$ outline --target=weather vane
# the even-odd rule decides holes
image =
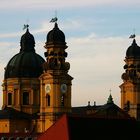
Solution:
[[[133,30],[134,34],[130,35],[129,39],[130,38],[134,38],[134,40],[136,36],[135,33],[135,27]]]
[[[29,25],[28,24],[24,24],[23,30],[28,29]]]
[[[29,19],[27,19],[26,22],[27,24],[24,24],[23,29],[24,30],[29,28],[29,24],[28,23],[29,23]]]
[[[57,16],[57,11],[55,9],[55,14],[54,18],[51,19],[50,22],[55,22],[56,23],[58,19]]]

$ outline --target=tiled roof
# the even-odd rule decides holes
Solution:
[[[137,120],[129,119],[111,119],[99,118],[87,117],[67,115],[65,114],[53,125],[45,132],[38,137],[38,140],[88,140],[92,139],[99,140],[108,139],[106,140],[118,139],[116,140],[125,139],[134,139],[139,135],[137,132],[140,128],[140,127],[136,121]]]
[[[91,106],[86,106],[76,107],[72,107],[72,114],[75,115],[90,116],[91,116],[95,118],[109,118],[124,119],[132,119],[128,114],[128,113],[123,110],[117,106],[117,105],[112,102],[111,103],[107,103],[103,105],[95,106],[97,105]]]

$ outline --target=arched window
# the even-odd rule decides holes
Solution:
[[[61,97],[61,106],[64,106],[65,104],[65,98],[64,93]]]
[[[29,93],[27,92],[23,92],[23,105],[29,105]]]
[[[126,106],[128,112],[130,109],[130,101],[127,101]]]
[[[12,93],[8,93],[8,105],[12,105]]]
[[[50,106],[50,95],[48,93],[46,96],[46,105],[49,106]]]

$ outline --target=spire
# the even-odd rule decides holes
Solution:
[[[108,98],[107,104],[113,104],[114,103],[111,93]]]

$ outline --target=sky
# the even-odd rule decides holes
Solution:
[[[49,21],[57,14],[59,28],[65,33],[66,41],[68,46],[67,50],[68,54],[66,61],[70,62],[71,66],[69,73],[74,79],[72,82],[72,106],[76,106],[87,105],[89,100],[92,106],[95,100],[97,105],[105,104],[110,94],[113,96],[114,103],[120,106],[120,90],[119,86],[123,83],[121,76],[125,69],[123,69],[125,56],[127,48],[131,45],[132,41],[133,40],[128,37],[135,32],[137,44],[140,45],[140,17],[139,19],[140,11],[140,0],[134,0],[133,1],[127,0],[68,0],[70,1],[62,0],[0,0],[0,71],[0,80],[1,86],[4,78],[4,68],[12,57],[19,52],[20,46],[20,38],[26,32],[22,29],[24,24],[29,24],[29,30],[34,36],[36,43],[36,53],[40,54],[45,60],[44,54],[45,50],[44,46],[46,41],[46,37],[49,31],[53,28],[54,24]],[[2,87],[0,87],[0,107],[2,104]]]

